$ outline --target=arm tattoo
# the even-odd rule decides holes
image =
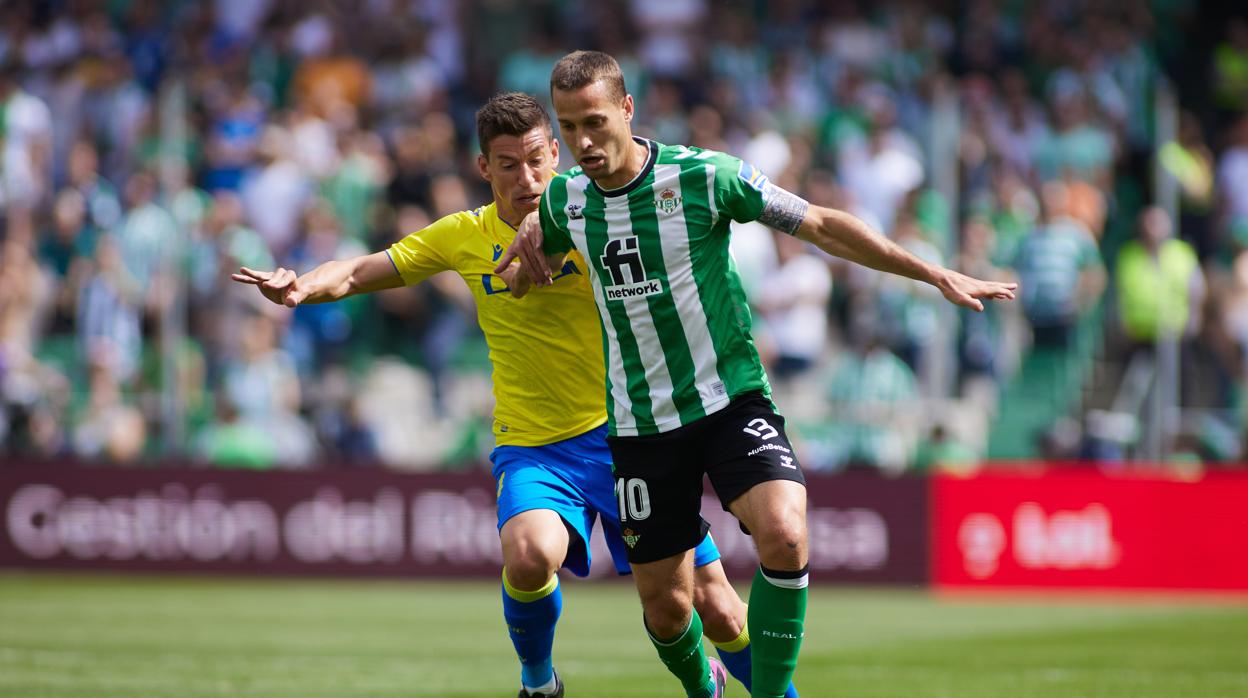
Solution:
[[[809,208],[809,203],[800,197],[773,185],[762,212],[757,221],[763,224],[790,235],[794,235],[802,222]]]

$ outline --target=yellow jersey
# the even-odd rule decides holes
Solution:
[[[473,293],[479,322],[489,347],[495,408],[493,429],[497,445],[538,446],[572,438],[606,422],[603,348],[600,325],[584,261],[576,252],[570,253],[551,286],[534,290],[521,299],[513,298],[504,282],[492,273],[499,259],[512,241],[517,231],[499,217],[494,203],[477,209],[449,215],[393,244],[387,251],[405,285],[417,284],[436,273],[451,270],[459,274]]]

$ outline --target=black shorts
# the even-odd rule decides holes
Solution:
[[[630,563],[643,563],[657,561],[696,547],[710,528],[700,514],[704,475],[708,475],[724,509],[753,486],[773,480],[787,480],[805,484],[799,463],[784,430],[784,418],[775,413],[771,401],[760,393],[754,392],[735,397],[726,408],[670,432],[646,436],[608,437],[615,470],[617,503]]]

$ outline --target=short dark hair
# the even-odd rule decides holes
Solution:
[[[543,128],[548,137],[554,136],[549,114],[539,101],[530,95],[519,92],[508,92],[494,96],[476,112],[477,133],[481,152],[488,157],[490,144],[496,137],[504,135],[521,136],[538,127]]]
[[[610,55],[602,52],[578,50],[567,55],[558,61],[552,71],[550,85],[552,92],[556,89],[566,91],[580,89],[598,81],[603,81],[613,99],[622,100],[627,94],[623,74],[617,61]]]

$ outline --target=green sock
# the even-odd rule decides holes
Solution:
[[[752,697],[781,698],[785,696],[795,670],[803,636],[807,601],[808,567],[796,572],[776,571],[760,567],[752,584],[748,608],[748,624],[752,650]]]
[[[701,620],[696,610],[692,610],[692,615],[689,625],[681,634],[674,638],[662,641],[647,629],[649,637],[657,650],[660,658],[670,672],[678,678],[690,698],[709,698],[713,691],[710,669],[702,641],[703,628]]]

